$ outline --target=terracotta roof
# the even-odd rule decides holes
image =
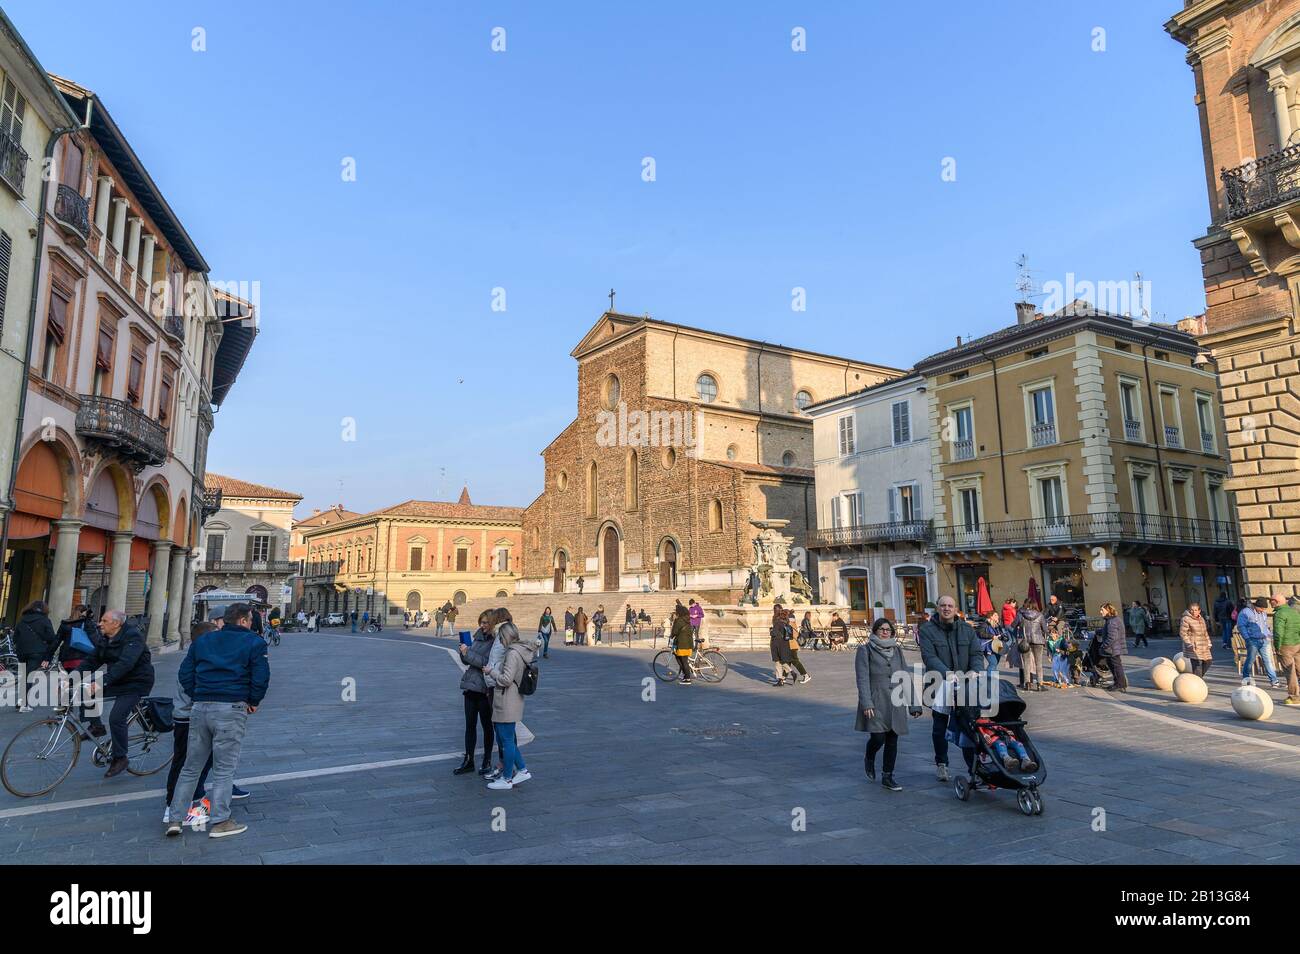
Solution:
[[[282,490],[210,472],[205,476],[205,488],[215,490],[220,490],[224,496],[231,497],[264,498],[278,498],[299,501],[303,499],[301,494]]]
[[[366,514],[367,517],[388,516],[405,516],[427,518],[493,520],[512,522],[521,520],[525,509],[520,507],[481,505],[435,501],[409,500],[402,503]],[[468,492],[462,492],[462,499],[468,499]]]
[[[351,519],[362,515],[361,514],[344,509],[340,505],[316,513],[309,517],[294,522],[294,528],[313,527],[327,525],[330,518],[340,521]]]
[[[775,476],[786,476],[810,479],[814,478],[814,470],[804,468],[777,466],[752,463],[743,463],[727,461],[704,460],[700,462],[710,464],[748,473]]]

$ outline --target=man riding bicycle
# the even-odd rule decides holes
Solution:
[[[103,638],[92,653],[82,660],[76,671],[90,673],[107,666],[103,686],[105,698],[114,700],[108,721],[112,739],[112,759],[104,777],[113,778],[127,769],[127,722],[140,699],[151,691],[154,683],[154,671],[145,638],[134,624],[127,621],[126,614],[119,610],[106,610],[99,623]],[[102,736],[104,727],[98,716],[89,718],[93,735]],[[87,696],[93,693],[93,683],[87,683]]]

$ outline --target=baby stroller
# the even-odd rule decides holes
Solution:
[[[1009,682],[999,680],[999,702],[995,714],[985,716],[978,707],[954,707],[953,720],[956,725],[959,745],[975,748],[974,768],[970,776],[958,773],[953,787],[959,800],[968,801],[972,791],[982,789],[992,790],[1005,789],[1016,791],[1018,808],[1026,815],[1042,814],[1043,802],[1039,789],[1046,779],[1045,763],[1025,730],[1024,712],[1026,705]],[[1036,766],[1031,772],[1009,770],[980,730],[981,726],[1005,728],[1024,748]]]
[[[1101,648],[1104,632],[1097,632],[1091,636],[1082,660],[1082,671],[1088,674],[1088,685],[1093,686],[1100,686],[1107,677],[1111,677],[1110,667],[1102,657]]]

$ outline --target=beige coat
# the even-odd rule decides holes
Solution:
[[[1204,616],[1193,617],[1189,611],[1185,611],[1181,618],[1179,631],[1183,646],[1184,655],[1202,660],[1212,660],[1211,643],[1206,622]]]
[[[515,723],[523,720],[525,697],[519,693],[519,685],[525,669],[535,656],[536,640],[534,636],[521,634],[518,640],[507,647],[499,672],[492,669],[489,673],[495,683],[492,702],[493,723]]]

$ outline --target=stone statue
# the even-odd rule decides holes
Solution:
[[[809,582],[800,571],[792,571],[790,584],[795,603],[805,602],[812,603],[813,599],[813,592]]]

